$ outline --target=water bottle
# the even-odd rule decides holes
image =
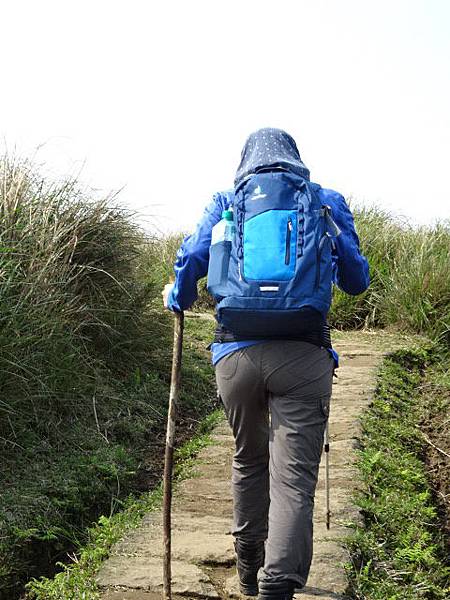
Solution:
[[[231,208],[222,212],[222,219],[213,227],[212,232],[211,245],[224,241],[232,241],[234,237],[235,233],[235,227],[233,217],[233,211]]]

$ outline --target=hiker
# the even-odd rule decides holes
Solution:
[[[197,299],[197,281],[208,273],[208,288],[217,301],[218,327],[211,348],[218,389],[236,444],[232,470],[234,518],[232,532],[234,537],[241,593],[265,600],[290,600],[295,590],[305,587],[312,558],[314,497],[331,395],[333,373],[339,360],[331,345],[330,332],[326,319],[331,300],[332,282],[351,295],[362,293],[369,285],[368,262],[361,254],[351,212],[341,195],[311,182],[309,171],[302,161],[294,139],[281,129],[264,128],[250,135],[244,146],[232,190],[216,193],[193,234],[185,239],[177,253],[174,284],[167,284],[163,293],[165,306],[173,311],[184,311]]]

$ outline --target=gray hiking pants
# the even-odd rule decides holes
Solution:
[[[219,391],[236,443],[232,473],[234,505],[233,535],[245,541],[266,541],[264,566],[257,575],[260,581],[279,582],[291,579],[299,588],[306,584],[312,557],[313,511],[315,491],[331,392],[334,361],[327,350],[302,341],[270,341],[241,349],[222,358],[216,365],[216,377]]]

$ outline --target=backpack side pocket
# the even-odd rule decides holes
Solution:
[[[231,241],[220,241],[210,246],[209,254],[210,254],[207,279],[207,288],[210,294],[217,297],[218,296],[223,297],[227,295],[227,291],[228,275],[231,250]]]

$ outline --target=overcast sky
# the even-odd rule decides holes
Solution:
[[[9,150],[29,157],[39,145],[37,158],[53,176],[80,170],[83,181],[105,192],[122,188],[120,202],[138,211],[147,227],[157,223],[162,230],[191,229],[215,190],[230,188],[245,139],[255,129],[268,126],[285,128],[295,139],[313,180],[366,204],[376,204],[423,224],[450,217],[450,2],[445,0],[238,0],[122,1],[104,0],[13,0],[2,4],[0,134]]]

